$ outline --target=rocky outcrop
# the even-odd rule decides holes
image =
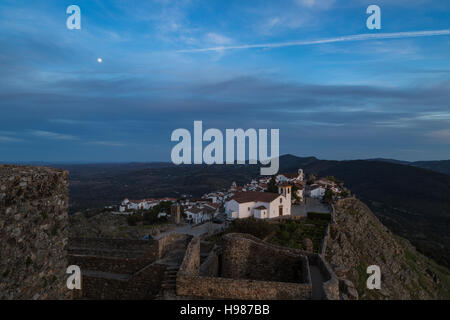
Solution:
[[[325,254],[326,260],[330,263],[340,280],[340,289],[341,299],[430,299],[443,298],[439,295],[442,290],[427,270],[434,267],[428,259],[421,255],[405,240],[395,236],[383,225],[378,220],[366,205],[354,198],[347,198],[339,201],[335,206],[335,223],[330,225],[330,235]],[[368,275],[365,270],[371,265],[378,265],[381,270],[381,289],[369,290],[366,285]]]

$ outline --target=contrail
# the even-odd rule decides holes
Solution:
[[[416,37],[437,36],[450,35],[450,29],[445,29],[443,30],[419,31],[390,33],[368,34],[351,35],[332,38],[314,40],[304,41],[294,41],[274,43],[258,44],[248,44],[229,46],[223,46],[206,48],[178,50],[175,52],[197,52],[220,51],[238,49],[268,48],[275,48],[293,46],[299,46],[331,43],[353,41],[362,41],[376,39],[410,38]]]

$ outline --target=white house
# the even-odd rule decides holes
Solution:
[[[186,215],[188,220],[193,222],[194,224],[198,224],[206,221],[211,220],[212,217],[210,213],[206,212],[208,211],[198,207],[194,206],[184,211]]]
[[[303,201],[304,197],[304,194],[305,186],[304,182],[296,182],[295,184],[296,190],[296,194],[300,201]]]
[[[300,182],[304,180],[304,174],[302,169],[298,169],[298,172],[296,173],[290,173],[278,174],[276,177],[276,182],[280,183],[288,182],[293,183]]]
[[[326,189],[323,187],[319,185],[311,185],[310,190],[310,195],[313,199],[314,198],[322,199],[325,194]]]
[[[229,219],[238,219],[252,217],[263,219],[289,215],[291,214],[291,185],[281,185],[279,188],[279,193],[257,192],[252,191],[248,192],[237,192],[225,205],[225,211]]]

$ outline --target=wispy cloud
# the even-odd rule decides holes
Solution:
[[[210,32],[205,35],[205,39],[209,42],[220,45],[226,45],[232,43],[232,41],[230,38],[220,34],[212,32]]]
[[[106,146],[117,147],[121,147],[125,146],[125,144],[121,142],[111,141],[91,141],[87,144],[101,145]]]
[[[450,143],[450,130],[446,129],[442,130],[439,130],[430,132],[426,135],[429,137],[438,140],[439,142]]]
[[[335,1],[336,0],[295,0],[295,3],[300,6],[303,7],[318,9],[328,9],[332,7],[334,5]]]
[[[188,49],[178,50],[175,52],[201,52],[218,51],[238,49],[272,48],[277,48],[293,46],[299,46],[331,43],[355,41],[359,41],[387,39],[398,39],[433,36],[441,36],[450,35],[450,29],[442,29],[444,30],[417,31],[389,33],[367,34],[363,34],[351,35],[331,38],[302,41],[304,40],[274,43],[258,44],[248,44],[228,46],[223,46],[206,48]]]
[[[78,140],[78,138],[74,136],[70,135],[52,132],[39,130],[33,130],[32,129],[31,134],[37,137],[45,138],[49,139],[58,140]]]
[[[21,142],[24,140],[20,139],[6,136],[0,136],[0,142]]]

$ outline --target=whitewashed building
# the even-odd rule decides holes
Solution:
[[[312,198],[322,199],[325,194],[326,189],[323,187],[319,185],[311,185],[310,187],[310,191],[309,193]]]
[[[252,191],[248,192],[237,192],[225,205],[225,211],[229,219],[238,219],[252,217],[260,219],[274,218],[276,217],[290,215],[291,213],[291,185],[279,185],[279,193],[257,192]]]

